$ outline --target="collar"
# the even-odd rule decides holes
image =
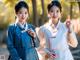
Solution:
[[[61,23],[59,19],[57,26],[56,24],[56,26],[51,22],[53,21],[49,20],[48,25],[53,27],[54,28],[60,29],[59,28]]]
[[[17,25],[22,29],[28,29],[28,24],[27,23],[21,24],[23,23],[20,23],[18,18],[16,18],[15,25]]]
[[[28,24],[27,23],[23,24],[19,22],[16,22],[18,23],[14,23],[22,29],[25,30],[29,29],[28,28]]]

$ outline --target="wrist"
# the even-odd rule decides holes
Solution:
[[[73,31],[69,30],[68,29],[68,33],[71,33]]]
[[[73,31],[70,29],[68,29],[68,33],[71,33]]]

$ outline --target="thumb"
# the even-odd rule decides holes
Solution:
[[[70,28],[71,22],[70,21],[66,21],[66,27],[69,28]]]

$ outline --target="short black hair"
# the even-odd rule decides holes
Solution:
[[[47,7],[49,13],[50,9],[54,6],[57,6],[60,10],[61,13],[62,9],[61,5],[59,1],[51,1],[53,2],[49,3]]]
[[[25,1],[22,1],[18,2],[15,6],[15,13],[17,14],[18,11],[23,7],[27,9],[29,12],[29,8],[28,5]]]

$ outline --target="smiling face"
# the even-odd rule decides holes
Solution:
[[[19,22],[24,23],[25,23],[27,19],[29,14],[27,13],[29,13],[27,9],[27,8],[22,7],[17,13],[17,15],[16,13],[18,20],[19,18]]]
[[[48,11],[48,15],[50,19],[50,21],[51,19],[53,23],[56,24],[61,16],[61,12],[59,8],[56,6],[52,6],[50,10]]]

